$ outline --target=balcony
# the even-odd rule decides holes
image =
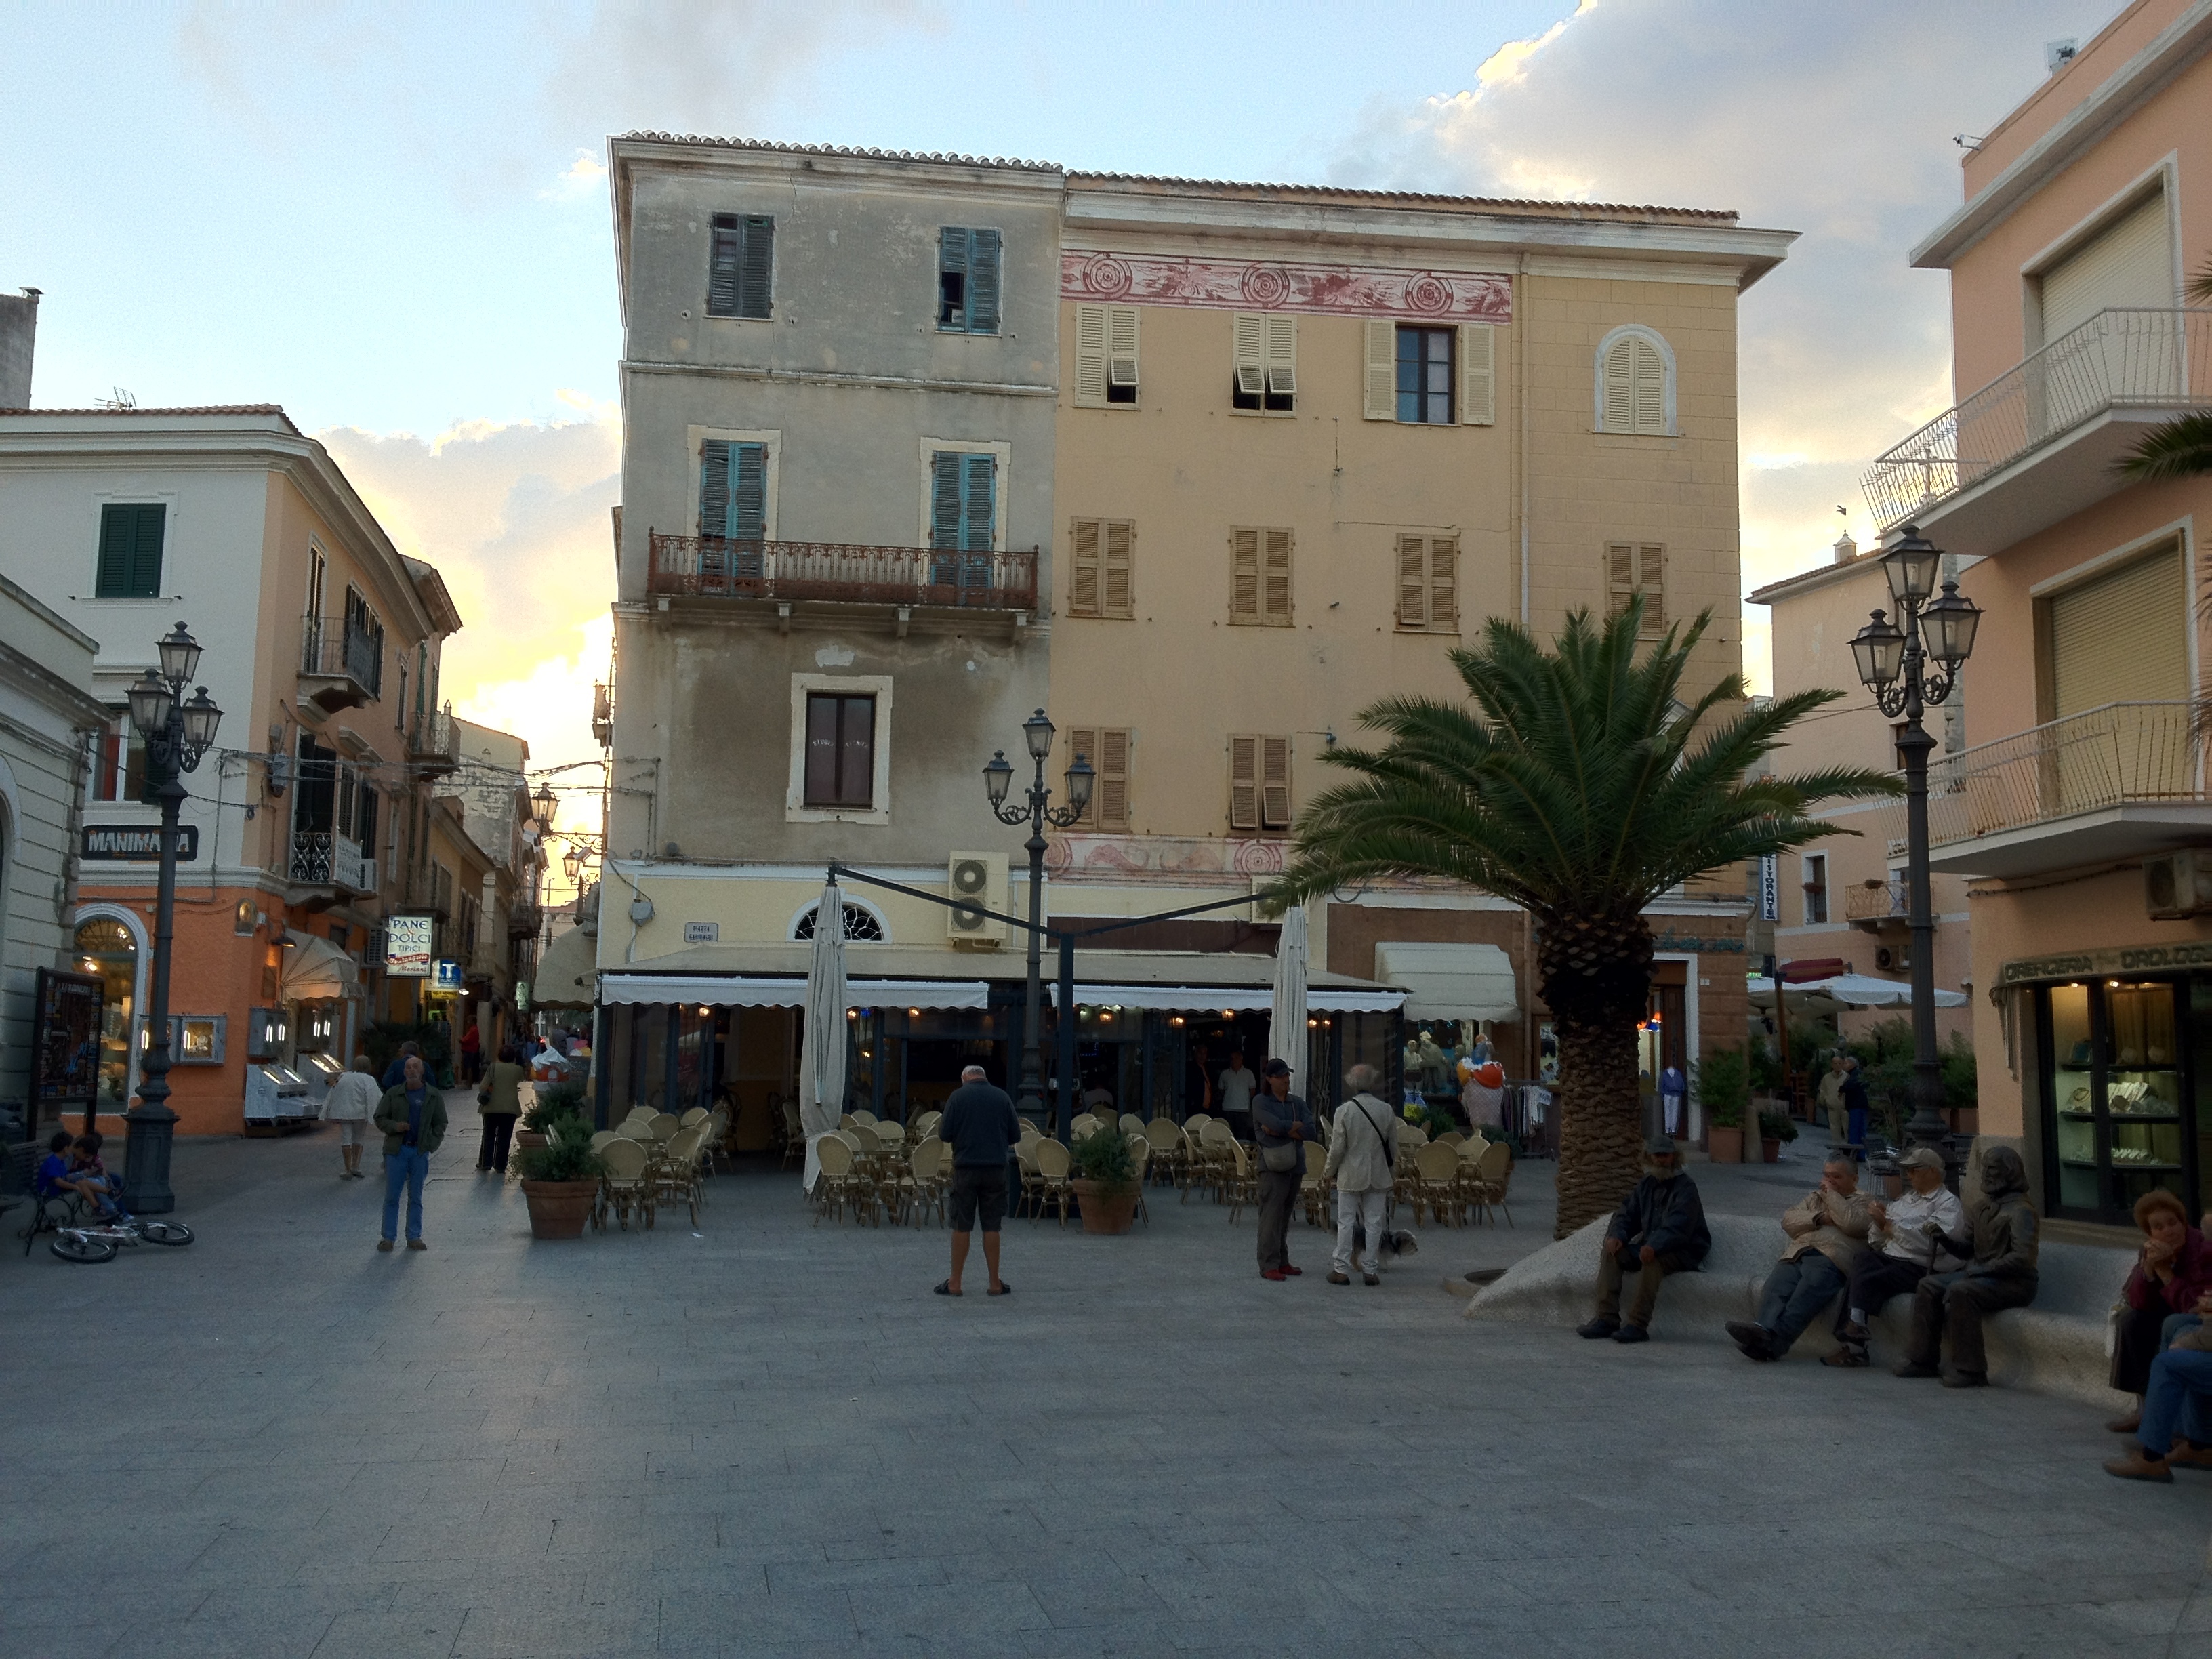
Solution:
[[[665,600],[677,598],[774,603],[782,615],[797,603],[873,605],[906,612],[921,608],[960,611],[1029,612],[1036,609],[1037,550],[972,554],[915,547],[744,540],[653,534],[651,538],[647,592]]]
[[[428,712],[416,717],[408,734],[408,757],[419,774],[444,776],[458,769],[457,738],[453,718],[450,713]]]
[[[288,877],[295,885],[335,888],[342,893],[360,896],[374,896],[377,887],[375,863],[352,838],[330,831],[295,830]]]
[[[381,695],[382,635],[336,620],[310,617],[303,621],[301,677],[302,694],[328,713],[361,705]]]
[[[509,909],[507,931],[509,940],[534,939],[539,933],[543,921],[543,914],[538,906],[517,903]]]
[[[1972,876],[2016,878],[2160,852],[2212,838],[2212,801],[2206,791],[2206,729],[2188,702],[2124,702],[2087,711],[1932,762],[1929,776],[1930,869]],[[1893,835],[1903,832],[1902,807],[1894,809]]]
[[[2149,426],[2212,403],[2212,309],[2111,309],[2100,313],[2049,344],[1877,459],[1863,480],[1875,519],[1886,530],[1911,520],[1949,553],[1991,556],[2127,486],[2117,466]]]
[[[1905,883],[1891,881],[1869,881],[1844,890],[1844,921],[1854,926],[1877,932],[1885,924],[1905,924],[1909,914],[1908,888]]]

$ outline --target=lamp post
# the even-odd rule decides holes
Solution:
[[[1042,894],[1046,824],[1063,829],[1080,817],[1089,805],[1096,775],[1086,757],[1078,754],[1065,775],[1066,805],[1054,809],[1044,781],[1044,764],[1051,750],[1055,729],[1041,708],[1022,726],[1028,751],[1034,763],[1034,776],[1024,805],[1006,805],[1014,769],[1000,750],[982,770],[990,808],[1001,823],[1016,826],[1027,820],[1031,832],[1025,845],[1030,859],[1029,907],[1024,1045],[1016,1109],[1028,1115],[1043,1112],[1040,1035]],[[1074,1010],[1063,1007],[1059,1018],[1073,1020]]]
[[[1908,831],[1908,920],[1912,951],[1911,975],[1915,1058],[1911,1094],[1914,1109],[1906,1130],[1909,1145],[1948,1152],[1948,1130],[1941,1115],[1942,1091],[1935,1022],[1934,923],[1929,890],[1927,759],[1936,743],[1922,725],[1925,708],[1947,701],[1972,650],[1981,611],[1958,592],[1955,580],[1944,580],[1935,595],[1942,554],[1911,525],[1881,557],[1901,628],[1878,609],[1851,641],[1857,672],[1887,718],[1905,718],[1905,729],[1896,741],[1905,774]]]
[[[148,1032],[150,1039],[134,1107],[127,1112],[122,1206],[134,1213],[157,1214],[173,1211],[176,1203],[168,1177],[176,1114],[167,1106],[172,1057],[168,1008],[178,842],[184,773],[194,771],[213,740],[222,714],[202,684],[188,702],[182,695],[199,664],[202,649],[182,622],[157,642],[159,669],[150,669],[128,690],[132,724],[145,741],[148,787],[162,809],[154,961]]]

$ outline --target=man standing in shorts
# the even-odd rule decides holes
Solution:
[[[951,1276],[933,1289],[938,1295],[962,1296],[962,1276],[979,1213],[991,1297],[1007,1295],[1011,1288],[1000,1278],[1000,1232],[1007,1200],[1007,1168],[1021,1126],[1010,1097],[988,1082],[982,1066],[971,1065],[963,1068],[962,1086],[947,1099],[936,1133],[952,1154],[953,1171],[948,1205],[951,1236]]]

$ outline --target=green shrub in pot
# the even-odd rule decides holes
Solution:
[[[521,1148],[514,1155],[520,1176],[526,1181],[567,1182],[596,1181],[604,1172],[605,1164],[591,1145],[592,1131],[585,1119],[572,1112],[550,1120],[547,1145]]]
[[[1118,1132],[1104,1131],[1086,1136],[1071,1149],[1072,1177],[1097,1182],[1102,1192],[1113,1193],[1133,1190],[1137,1184],[1134,1162],[1125,1138]]]

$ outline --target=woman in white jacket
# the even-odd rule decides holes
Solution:
[[[343,1164],[340,1178],[365,1178],[360,1165],[362,1145],[381,1095],[372,1062],[365,1053],[355,1055],[351,1069],[331,1085],[325,1104],[324,1116],[338,1126]]]

